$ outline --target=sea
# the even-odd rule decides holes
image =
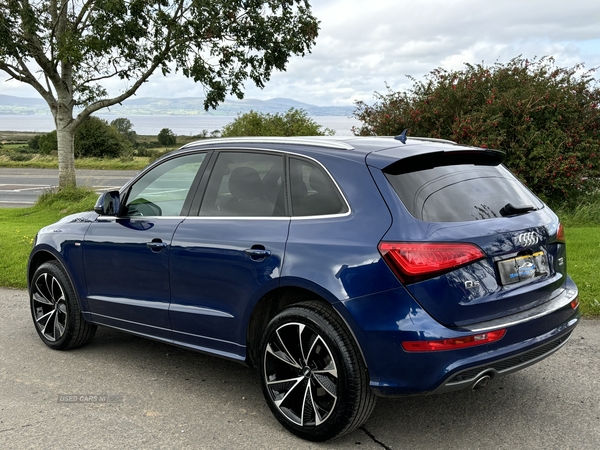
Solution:
[[[126,116],[133,124],[133,130],[140,135],[157,135],[162,128],[170,128],[174,134],[179,135],[193,136],[202,134],[205,130],[209,133],[215,130],[220,130],[227,124],[235,120],[236,116],[223,116],[201,115],[196,116],[186,115],[142,115],[138,116]],[[54,121],[51,115],[0,115],[0,131],[49,132],[55,129]],[[354,118],[341,116],[312,116],[314,121],[325,128],[329,128],[335,131],[336,135],[343,136],[352,136],[352,126],[361,126],[361,122]],[[96,114],[109,122],[121,116]]]

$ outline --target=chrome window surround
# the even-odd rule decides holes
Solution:
[[[326,167],[319,161],[312,157],[305,155],[293,152],[276,149],[253,148],[241,147],[224,147],[209,149],[216,151],[238,151],[261,152],[279,153],[309,160],[321,167],[333,182],[348,210],[344,213],[313,216],[255,216],[251,217],[243,216],[141,216],[123,216],[118,218],[133,218],[143,220],[147,218],[157,219],[161,218],[166,219],[184,218],[191,219],[226,220],[232,219],[241,220],[304,220],[327,219],[345,217],[351,215],[352,209],[345,195],[337,182]],[[136,179],[133,179],[124,186],[121,192],[126,191]],[[302,145],[316,145],[312,142],[308,142]],[[278,143],[292,143],[289,141],[283,141],[279,140]],[[239,140],[244,143],[248,138],[244,138]],[[265,142],[264,138],[259,138],[260,142]],[[181,148],[193,145],[195,143],[191,143]],[[148,173],[144,170],[140,175]],[[238,138],[226,138],[233,140]],[[211,139],[207,139],[204,141],[211,141]],[[109,218],[115,216],[105,216]]]
[[[334,149],[349,150],[354,150],[353,146],[341,140],[337,140],[333,137],[322,136],[324,137],[296,137],[292,138],[272,137],[246,137],[218,138],[206,139],[189,143],[180,148],[183,149],[191,147],[202,146],[217,144],[230,144],[259,143],[298,145],[315,146]]]

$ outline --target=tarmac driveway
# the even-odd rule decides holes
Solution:
[[[494,380],[488,388],[475,392],[460,392],[441,396],[380,399],[373,415],[364,427],[348,436],[325,444],[304,442],[287,433],[271,415],[262,397],[257,372],[242,365],[101,328],[90,345],[74,351],[59,352],[48,349],[36,335],[29,313],[26,291],[0,289],[0,448],[94,449],[107,448],[155,449],[310,448],[405,449],[599,449],[600,442],[600,321],[587,320],[582,322],[567,345],[556,354],[534,366],[512,375]]]

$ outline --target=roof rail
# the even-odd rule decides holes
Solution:
[[[262,143],[287,144],[298,145],[308,145],[334,149],[349,150],[354,150],[354,147],[346,142],[341,141],[331,137],[323,137],[317,136],[315,137],[241,137],[219,138],[210,138],[192,142],[185,145],[181,148],[188,148],[192,146],[196,146],[209,145],[217,143],[221,144]]]

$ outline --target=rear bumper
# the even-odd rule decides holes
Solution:
[[[509,374],[525,368],[542,360],[549,356],[564,346],[569,339],[574,327],[570,327],[569,331],[557,337],[552,338],[540,344],[534,348],[513,356],[489,362],[472,368],[459,371],[446,379],[432,394],[438,394],[460,390],[464,389],[473,388],[480,379],[487,376],[494,379],[497,376]]]
[[[477,324],[466,328],[447,328],[431,318],[405,290],[400,289],[344,302],[340,312],[351,326],[361,347],[369,372],[371,389],[379,396],[396,396],[418,394],[434,394],[470,388],[483,376],[493,377],[515,372],[533,364],[551,355],[566,343],[580,319],[579,307],[573,308],[572,302],[577,296],[577,289],[572,280],[568,279],[563,293],[545,304],[519,315],[509,316],[497,321]],[[406,341],[455,338],[492,329],[507,329],[505,336],[497,342],[462,349],[432,352],[405,352],[401,344]]]

